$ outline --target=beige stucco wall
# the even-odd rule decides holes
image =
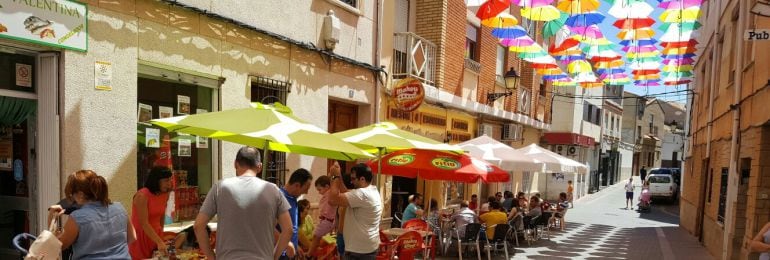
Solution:
[[[136,152],[137,62],[143,60],[194,72],[218,76],[225,79],[219,91],[221,110],[247,107],[250,101],[249,75],[256,75],[292,82],[292,87],[287,102],[298,117],[322,128],[327,129],[328,98],[359,105],[359,125],[365,125],[371,122],[374,97],[374,80],[371,71],[339,61],[322,60],[319,54],[296,47],[250,31],[238,30],[231,25],[160,3],[137,3],[136,10],[111,11],[97,6],[89,6],[89,49],[87,53],[65,51],[63,56],[62,127],[62,176],[79,169],[92,169],[109,179],[111,197],[127,206],[136,188]],[[94,61],[107,61],[113,64],[113,91],[96,91],[93,86]],[[291,172],[299,167],[309,168],[316,177],[326,173],[326,159],[290,154],[287,158],[287,167]],[[219,159],[222,177],[233,176],[232,162],[239,145],[223,143]],[[161,17],[190,18],[194,23],[174,23]],[[317,201],[316,190],[311,189],[310,199]],[[149,10],[165,15],[148,15]]]

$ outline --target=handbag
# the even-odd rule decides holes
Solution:
[[[53,220],[50,225],[49,230],[43,230],[31,245],[29,249],[29,253],[25,256],[24,260],[54,260],[61,259],[62,248],[62,243],[56,236],[53,232],[57,229],[57,221]]]

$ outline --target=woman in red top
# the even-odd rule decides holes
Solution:
[[[136,239],[133,243],[129,244],[129,249],[132,259],[145,259],[152,258],[153,254],[153,250],[157,249],[162,253],[166,252],[167,246],[162,238],[163,230],[164,216],[170,191],[172,187],[170,179],[172,175],[171,170],[165,167],[153,167],[143,186],[134,196],[132,209],[131,222],[136,232]]]

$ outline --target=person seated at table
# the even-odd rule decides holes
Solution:
[[[439,226],[439,219],[440,219],[437,200],[433,199],[430,200],[429,210],[425,218],[427,222],[432,224],[435,227]]]
[[[566,210],[567,209],[568,209],[570,205],[567,194],[566,192],[561,192],[559,195],[559,200],[557,204],[556,212],[549,220],[549,224],[553,225],[555,223],[555,219],[558,218],[562,218],[562,222],[563,220],[564,214]]]
[[[178,234],[174,239],[174,245],[176,249],[199,248],[199,246],[195,234],[194,228],[195,227],[191,226],[186,229]],[[207,236],[211,236],[210,235],[212,231],[211,231],[210,227],[206,226]]]
[[[463,200],[463,198],[458,194],[456,198],[447,201],[447,206],[454,205],[460,205]]]
[[[401,222],[402,227],[407,221],[421,217],[423,216],[423,211],[420,206],[422,205],[422,200],[423,198],[421,194],[417,193],[409,196],[409,200],[410,204],[406,207],[402,215],[402,224]]]
[[[542,211],[539,198],[535,196],[532,196],[529,203],[529,208],[525,215],[523,219],[523,223],[527,228],[530,224],[530,221],[534,218],[538,217],[542,215]]]
[[[514,206],[516,200],[515,200],[512,192],[510,191],[505,191],[503,195],[504,199],[501,204],[502,208],[506,211],[504,212],[510,212],[511,210]]]
[[[457,230],[460,237],[464,237],[465,225],[472,223],[478,223],[478,218],[474,211],[469,208],[469,204],[466,200],[460,203],[460,209],[450,218],[454,223],[454,225]]]
[[[484,203],[481,207],[479,211],[479,216],[480,216],[490,211],[490,202],[497,201],[496,197],[494,196],[489,196],[486,203]]]
[[[526,211],[528,208],[528,201],[524,192],[518,192],[517,197],[518,204],[518,208],[522,211]]]
[[[475,211],[478,207],[478,196],[476,194],[472,194],[470,202],[468,205],[468,208],[471,210]]]
[[[502,209],[500,202],[496,201],[489,201],[490,211],[487,213],[479,217],[482,223],[486,224],[486,230],[487,238],[491,239],[495,237],[494,236],[495,226],[499,224],[506,224],[508,219],[507,214],[501,211]]]

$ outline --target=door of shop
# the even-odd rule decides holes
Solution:
[[[45,219],[44,209],[58,201],[60,194],[59,186],[60,180],[58,165],[58,125],[47,120],[55,117],[56,97],[56,88],[58,53],[40,53],[8,46],[0,45],[0,206],[0,246],[0,259],[18,258],[18,253],[11,246],[10,238],[19,233],[37,233]],[[51,172],[47,178],[38,178],[38,172]],[[37,129],[39,124],[49,125],[45,128]],[[50,93],[41,93],[46,91],[53,91]]]
[[[331,100],[329,101],[328,116],[328,132],[333,133],[353,129],[358,127],[358,106]],[[340,165],[344,172],[349,172],[354,164],[352,163],[340,161]],[[327,168],[332,165],[333,160],[329,160],[328,163]]]

